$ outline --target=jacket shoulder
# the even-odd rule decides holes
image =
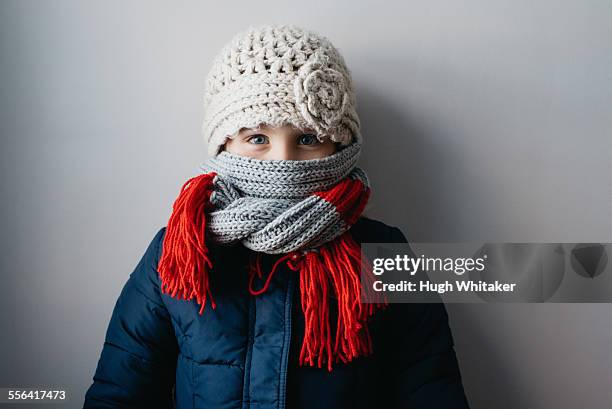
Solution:
[[[361,216],[351,228],[350,230],[355,240],[361,243],[397,243],[408,242],[402,231],[397,227],[386,223],[380,220],[364,216]]]

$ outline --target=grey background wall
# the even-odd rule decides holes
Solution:
[[[475,1],[447,2],[415,1],[389,2],[351,1],[317,2],[128,2],[6,1],[0,3],[1,90],[1,213],[0,386],[52,385],[67,388],[73,397],[70,407],[78,408],[93,374],[112,307],[123,285],[158,228],[165,225],[181,183],[194,174],[206,154],[200,134],[202,81],[214,54],[238,30],[251,23],[288,22],[305,25],[329,37],[343,53],[355,78],[366,145],[361,164],[372,178],[373,196],[368,215],[400,227],[411,241],[612,241],[611,119],[612,97],[612,3],[601,1]],[[473,408],[604,408],[612,397],[612,317],[610,304],[448,305],[466,390]]]

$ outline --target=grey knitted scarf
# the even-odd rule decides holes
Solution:
[[[369,199],[370,189],[367,175],[356,164],[361,149],[360,142],[355,142],[324,158],[305,160],[260,160],[223,151],[201,166],[203,173],[188,180],[175,201],[166,232],[158,268],[163,292],[179,299],[196,300],[202,315],[208,298],[216,309],[209,273],[213,265],[206,243],[207,238],[223,243],[239,241],[252,250],[248,268],[249,278],[248,290],[251,295],[258,296],[267,290],[277,266],[284,261],[289,269],[299,272],[300,298],[305,323],[304,336],[299,358],[300,365],[322,366],[326,361],[329,372],[333,362],[347,362],[359,356],[372,354],[372,342],[367,323],[376,310],[386,306],[385,302],[359,303],[361,288],[371,288],[373,274],[361,274],[368,271],[368,261],[362,258],[360,247],[348,230],[357,221]],[[261,270],[260,253],[284,254],[278,258],[265,279]],[[334,298],[337,306],[336,330],[332,334],[330,304]],[[256,276],[265,281],[261,288],[253,289]]]
[[[361,153],[361,143],[354,142],[327,157],[305,160],[262,160],[222,151],[199,167],[204,173],[213,172],[217,174],[213,179],[214,189],[209,200],[215,207],[208,215],[207,229],[212,239],[219,243],[243,242],[244,246],[258,252],[277,254],[300,250],[304,252],[310,249],[315,251],[317,247],[338,237],[350,228],[350,223],[334,201],[324,200],[322,192],[326,192],[347,178],[361,181],[363,190],[369,189],[370,185],[366,173],[355,165]]]

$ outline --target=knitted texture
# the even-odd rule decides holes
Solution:
[[[327,138],[346,146],[355,140],[361,143],[360,122],[356,109],[356,97],[351,76],[343,57],[327,38],[297,26],[284,24],[274,25],[252,26],[234,36],[214,59],[213,64],[205,80],[203,134],[206,141],[209,156],[217,155],[228,137],[233,138],[243,128],[254,128],[264,123],[273,126],[291,125],[300,129],[314,129],[320,142]]]
[[[327,157],[305,160],[263,160],[237,155],[224,151],[201,166],[203,173],[187,181],[182,188],[169,221],[158,268],[163,292],[179,299],[197,300],[202,315],[208,299],[216,309],[209,274],[213,266],[207,245],[211,240],[222,244],[239,241],[252,250],[249,266],[249,292],[255,297],[266,291],[279,264],[285,262],[290,269],[299,273],[302,308],[305,318],[305,333],[299,360],[300,364],[322,367],[326,363],[330,372],[333,362],[345,362],[373,353],[367,322],[377,309],[387,306],[383,295],[376,302],[360,303],[361,293],[371,287],[373,276],[370,262],[361,256],[361,250],[350,234],[350,228],[361,215],[370,195],[370,186],[366,173],[355,165],[361,150],[361,144],[356,141]],[[283,254],[275,263],[262,288],[257,290],[252,288],[255,277],[264,279],[260,264],[260,253]],[[338,317],[335,333],[331,331],[329,305],[336,300]],[[376,293],[365,299],[376,300]]]
[[[332,240],[347,230],[354,222],[355,212],[341,212],[336,208],[349,197],[331,199],[315,192],[325,191],[346,178],[341,187],[351,188],[358,185],[357,193],[365,196],[370,187],[365,171],[355,166],[360,150],[358,143],[353,144],[328,157],[306,160],[262,160],[238,155],[223,151],[206,165],[201,167],[206,172],[213,171],[217,173],[213,181],[215,188],[210,199],[217,209],[209,213],[209,230],[213,239],[218,242],[225,243],[241,240],[244,246],[259,252],[279,254],[306,248],[313,248]]]

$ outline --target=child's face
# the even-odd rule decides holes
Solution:
[[[291,126],[275,127],[263,125],[259,128],[242,128],[234,138],[228,138],[223,149],[231,153],[260,159],[305,160],[325,157],[335,153],[338,145],[327,138],[322,142],[318,141],[315,132],[309,129],[302,131]]]

